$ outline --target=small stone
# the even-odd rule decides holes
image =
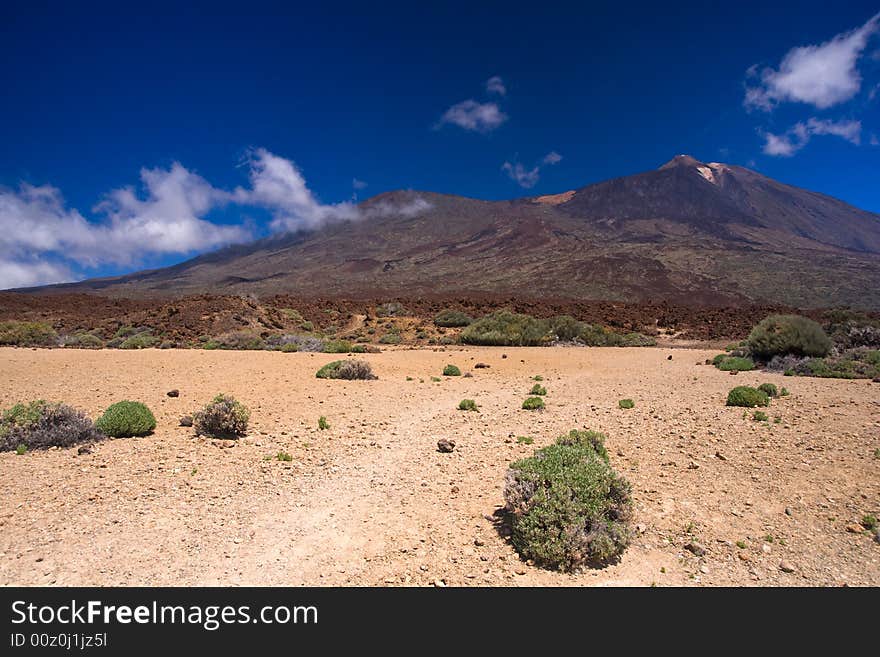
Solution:
[[[474,365],[475,370],[476,369],[481,369],[490,368],[490,365],[489,365],[485,363],[479,362]]]
[[[478,547],[484,546],[485,544],[483,540],[478,537],[474,539],[474,545]]]
[[[771,553],[771,546],[766,543],[762,545],[762,553],[763,551],[766,555],[767,554]]]
[[[670,361],[673,359],[672,355],[668,355],[667,360],[671,360]]]
[[[192,416],[182,416],[179,421],[180,427],[189,427],[193,426],[193,420]]]
[[[169,391],[166,394],[168,397],[175,398],[179,397],[179,393],[180,394],[178,389],[173,389]]]
[[[702,545],[695,541],[691,541],[684,546],[684,548],[700,558],[706,554],[706,549]]]
[[[795,572],[795,567],[787,561],[782,560],[779,565],[780,570],[786,573],[791,573]]]
[[[446,587],[446,584],[444,580],[440,579],[435,579],[432,584],[436,587]]]
[[[793,515],[793,513],[790,507],[785,507],[784,512],[786,515],[791,516]]]
[[[445,453],[449,453],[453,451],[455,447],[455,442],[451,440],[445,438],[441,438],[437,443],[437,448],[439,452]]]
[[[862,526],[855,523],[853,523],[846,526],[846,531],[852,533],[860,534],[864,531]]]
[[[695,461],[691,460],[689,464],[688,468],[693,470],[698,469],[699,469],[700,465]]]
[[[501,357],[502,359],[506,359],[507,357],[507,355],[506,354],[502,354]]]
[[[703,564],[704,565],[701,565],[699,569],[702,574],[707,574],[709,573],[709,569],[707,565]]]
[[[78,448],[77,453],[79,455],[84,455],[91,454],[92,450],[90,446],[88,445],[83,445]]]
[[[747,553],[743,552],[739,552],[738,554],[738,558],[742,561],[747,562],[751,561],[751,558]]]
[[[726,456],[721,453],[720,451],[716,451],[715,453],[715,457],[722,461],[726,461],[728,460]]]

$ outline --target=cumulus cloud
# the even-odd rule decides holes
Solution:
[[[448,124],[456,125],[466,130],[487,133],[501,126],[509,117],[493,102],[482,103],[469,99],[456,104],[446,110],[436,127]]]
[[[512,180],[522,187],[526,189],[532,188],[540,179],[540,172],[544,166],[555,165],[563,159],[561,155],[555,151],[552,151],[546,155],[532,168],[527,168],[517,161],[513,163],[506,161],[503,163],[501,168],[508,176]]]
[[[861,143],[861,122],[857,120],[834,121],[811,118],[804,122],[799,122],[780,135],[767,132],[762,133],[765,140],[763,151],[766,155],[785,157],[792,156],[806,146],[814,135],[830,135],[837,136],[857,145]]]
[[[0,188],[0,289],[70,281],[84,276],[83,271],[109,265],[132,266],[151,256],[175,254],[186,255],[252,239],[252,230],[246,226],[214,223],[206,218],[212,211],[230,204],[268,209],[272,216],[270,232],[286,232],[317,228],[328,222],[361,219],[397,213],[406,217],[425,211],[430,205],[418,196],[402,204],[387,203],[365,211],[353,203],[322,204],[308,188],[300,171],[293,162],[263,149],[256,149],[248,155],[250,185],[229,191],[215,187],[202,177],[176,162],[168,169],[144,169],[140,172],[141,188],[128,187],[112,190],[92,209],[95,216],[89,220],[75,208],[68,208],[60,190],[50,185],[36,186],[24,182],[16,189]]]
[[[837,35],[825,43],[793,48],[785,55],[777,69],[767,67],[760,71],[756,65],[749,69],[747,77],[758,80],[757,86],[747,86],[744,103],[747,108],[769,111],[782,102],[798,102],[808,104],[820,109],[825,109],[853,98],[861,88],[862,77],[856,65],[872,36],[880,30],[880,14],[876,14],[860,27]]]
[[[497,94],[502,96],[506,95],[507,91],[506,87],[501,77],[497,76],[493,76],[486,81],[486,92],[492,94]]]
[[[368,185],[367,183],[356,178],[353,178],[352,183],[352,187],[356,190],[361,190],[365,189]]]

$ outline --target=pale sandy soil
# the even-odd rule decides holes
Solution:
[[[846,531],[868,513],[880,516],[880,385],[869,382],[794,378],[752,372],[731,376],[701,363],[716,352],[685,349],[449,348],[444,351],[398,349],[365,356],[381,379],[369,382],[318,381],[313,373],[334,356],[261,352],[31,350],[0,348],[0,406],[34,398],[67,401],[96,417],[107,404],[126,398],[147,402],[159,420],[154,436],[105,441],[79,457],[76,448],[0,456],[0,584],[111,585],[819,585],[880,585],[880,547],[869,534]],[[498,529],[493,515],[503,504],[502,487],[506,465],[575,426],[606,431],[613,465],[632,481],[639,533],[619,564],[575,575],[549,572],[521,561]],[[252,408],[252,427],[246,439],[228,443],[197,438],[177,421],[220,391],[232,393]],[[772,402],[769,423],[757,423],[723,404],[730,386],[766,381],[789,387],[792,395]],[[530,412],[519,408],[538,373],[549,391],[545,412]],[[462,377],[431,381],[450,362],[469,372],[479,360],[492,366]],[[457,441],[453,454],[438,453],[435,442],[443,436]],[[455,410],[462,397],[476,399],[481,414]],[[683,548],[694,539],[707,549],[700,559]],[[634,398],[635,409],[619,410],[618,399]],[[534,436],[534,446],[516,444],[516,435]],[[294,456],[290,464],[273,459],[281,449]],[[318,416],[326,415],[332,429],[317,431]],[[181,389],[177,400],[164,395],[171,388]],[[781,572],[782,560],[796,572]]]

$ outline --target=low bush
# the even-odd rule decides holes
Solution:
[[[235,331],[215,337],[208,342],[213,344],[211,348],[227,350],[262,350],[266,348],[266,343],[262,337],[255,333],[247,331]]]
[[[469,325],[474,321],[472,317],[463,312],[452,310],[443,310],[436,315],[433,320],[435,325],[441,327],[465,327]]]
[[[445,376],[461,376],[461,371],[456,365],[449,364],[444,367],[442,374]]]
[[[766,422],[768,421],[768,416],[765,412],[761,411],[755,411],[753,414],[753,421]]]
[[[567,434],[563,434],[557,438],[556,443],[562,445],[577,445],[589,447],[597,452],[604,460],[608,461],[608,454],[605,445],[606,437],[604,433],[591,430],[579,430],[573,429]]]
[[[460,338],[463,344],[495,346],[535,346],[544,344],[549,340],[547,322],[535,318],[528,315],[502,310],[474,321],[462,331]]]
[[[523,559],[532,559],[542,566],[570,571],[589,565],[603,565],[619,557],[629,544],[631,537],[629,525],[633,511],[630,485],[611,468],[604,447],[599,452],[584,432],[573,431],[553,445],[536,451],[534,456],[512,463],[507,473],[504,492],[513,545]]]
[[[529,393],[531,395],[543,396],[547,394],[546,388],[542,386],[538,383],[534,384]]]
[[[215,398],[200,411],[196,412],[193,416],[193,425],[197,435],[204,435],[209,437],[227,439],[239,437],[246,434],[250,415],[249,411],[246,407],[231,396],[219,393]]]
[[[64,336],[61,340],[62,347],[70,348],[93,349],[98,349],[104,347],[104,341],[97,335],[83,331],[79,331],[71,335]]]
[[[284,451],[279,451],[276,455],[276,460],[282,462],[289,462],[293,461],[293,456],[288,453]]]
[[[0,451],[19,451],[23,445],[25,450],[46,449],[53,447],[67,447],[77,444],[97,441],[105,437],[95,426],[91,419],[83,412],[66,405],[47,403],[43,399],[25,404],[18,404],[6,410],[0,418]]]
[[[282,350],[286,347],[291,348],[287,345],[295,346],[297,351],[306,352],[324,352],[324,341],[313,336],[292,334],[283,334],[281,335],[270,336],[267,340],[269,347]]]
[[[622,399],[618,401],[619,408],[624,409],[630,409],[634,408],[635,404],[632,399]]]
[[[771,315],[761,321],[752,330],[748,338],[748,347],[753,355],[766,361],[778,355],[788,355],[818,357],[826,356],[831,351],[832,343],[820,325],[814,321],[798,315]]]
[[[404,315],[406,311],[403,305],[398,302],[388,302],[377,307],[375,312],[377,317],[392,317]]]
[[[322,352],[327,353],[351,353],[352,346],[350,342],[343,340],[332,340],[324,343]]]
[[[30,347],[53,346],[57,345],[59,339],[57,333],[50,324],[42,322],[16,321],[2,321],[0,325],[0,346],[17,346]]]
[[[572,341],[577,338],[583,329],[583,323],[568,315],[554,317],[550,322],[550,331],[555,335],[558,340],[568,342]]]
[[[458,408],[459,410],[479,412],[479,408],[473,399],[464,399],[459,402]]]
[[[324,431],[322,430],[326,430],[330,428],[330,426],[325,416],[320,416],[318,422],[318,429]]]
[[[331,379],[360,380],[373,380],[378,378],[372,372],[371,367],[368,362],[357,360],[338,360],[327,364],[318,370],[316,374],[316,378]]]
[[[584,324],[578,336],[579,341],[583,342],[586,346],[607,347],[625,347],[656,346],[656,339],[637,332],[631,332],[622,335],[598,325]]]
[[[121,349],[140,349],[156,347],[160,342],[159,338],[145,331],[145,332],[135,334],[124,339],[117,347]]]
[[[153,414],[144,403],[133,401],[122,401],[111,405],[97,421],[94,426],[104,434],[114,437],[121,437],[142,436],[148,434],[156,428],[156,420]]]
[[[284,353],[293,353],[299,351],[299,347],[295,344],[291,343],[287,343],[280,346],[278,350]]]
[[[386,333],[377,341],[381,344],[385,344],[396,345],[402,343],[402,336],[398,333]],[[353,348],[351,351],[353,352]]]
[[[522,409],[527,410],[542,410],[545,406],[544,401],[541,397],[533,396],[525,399],[522,404]]]
[[[755,363],[750,358],[731,356],[726,356],[715,365],[720,371],[749,371],[755,369]]]
[[[768,406],[770,399],[766,392],[749,386],[738,386],[729,391],[726,403],[727,406],[732,406],[752,408],[757,406],[764,407]]]
[[[778,390],[775,384],[771,383],[761,383],[757,389],[766,393],[770,398],[774,398],[779,396]]]

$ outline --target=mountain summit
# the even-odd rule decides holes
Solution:
[[[399,191],[382,194],[360,203],[364,218],[221,250],[169,268],[55,287],[64,291],[92,291],[117,295],[181,295],[194,293],[328,295],[422,295],[434,293],[494,293],[533,297],[626,300],[661,300],[690,303],[770,302],[808,307],[843,305],[880,309],[880,215],[863,211],[831,197],[783,184],[746,168],[679,155],[655,170],[605,181],[559,194],[494,202],[426,192]],[[397,213],[394,208],[418,208]]]

